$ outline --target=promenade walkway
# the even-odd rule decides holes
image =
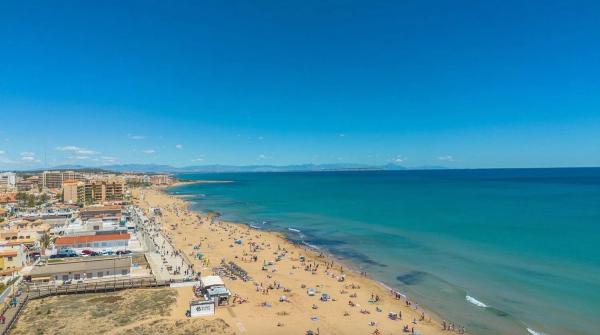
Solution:
[[[5,319],[4,323],[0,324],[0,335],[4,335],[8,333],[13,324],[16,320],[18,316],[29,299],[28,293],[23,293],[15,297],[16,306],[10,306],[9,302],[13,299],[10,299],[7,303],[3,309],[1,314]]]
[[[154,216],[151,218],[146,217],[139,208],[135,208],[133,212],[133,219],[136,224],[138,237],[147,252],[146,255],[153,272],[158,280],[180,280],[192,275],[191,263],[184,254],[180,253],[167,238],[161,229],[159,216]]]

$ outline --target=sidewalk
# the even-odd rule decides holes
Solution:
[[[8,307],[2,314],[5,318],[5,323],[0,325],[0,334],[2,335],[7,334],[18,313],[20,312],[22,308],[24,303],[27,299],[28,295],[24,293],[17,297],[17,307]]]

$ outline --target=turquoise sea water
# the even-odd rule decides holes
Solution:
[[[321,248],[368,272],[381,281],[400,290],[441,317],[457,322],[476,334],[600,334],[600,169],[501,169],[497,170],[450,170],[426,171],[213,174],[186,174],[178,176],[184,179],[230,180],[234,183],[186,185],[171,189],[171,193],[188,194],[196,211],[214,210],[222,213],[224,219],[250,224],[264,229],[282,231],[292,240]]]

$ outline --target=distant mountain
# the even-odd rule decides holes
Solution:
[[[119,165],[110,165],[102,166],[101,168],[106,170],[118,172],[137,172],[160,173],[164,173],[177,172],[177,168],[168,165],[150,164],[121,164]]]
[[[169,165],[151,164],[125,164],[109,165],[90,167],[79,165],[62,165],[40,170],[100,170],[117,172],[121,173],[125,172],[146,173],[214,173],[257,172],[295,172],[328,171],[360,171],[379,170],[392,171],[414,169],[444,169],[444,167],[433,166],[413,168],[409,168],[399,165],[390,163],[385,165],[351,164],[305,164],[278,166],[279,165],[248,165],[244,166],[224,165],[201,165],[181,167],[174,167]]]
[[[280,172],[303,171],[321,171],[332,170],[383,169],[380,167],[358,164],[328,164],[318,165],[308,164],[283,166],[269,165],[252,165],[244,166],[222,165],[203,165],[197,166],[175,167],[167,165],[139,164],[126,164],[122,165],[116,165],[102,166],[103,169],[120,172],[143,172],[156,173],[160,172],[173,173],[183,173],[187,172],[206,173],[241,172]]]
[[[102,166],[103,169],[120,172],[140,172],[157,173],[161,172],[166,173],[210,173],[243,172],[290,172],[313,171],[343,171],[366,170],[404,170],[408,168],[394,164],[389,164],[380,166],[361,164],[306,164],[281,166],[273,165],[250,165],[244,166],[222,165],[204,165],[181,167],[174,167],[167,165],[125,164],[127,165],[118,165]]]

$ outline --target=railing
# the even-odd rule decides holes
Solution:
[[[115,291],[119,290],[137,288],[155,288],[169,286],[171,282],[169,281],[160,281],[153,278],[138,278],[134,279],[126,279],[101,281],[86,283],[78,283],[58,286],[52,285],[27,285],[26,289],[30,299],[34,299],[57,295],[92,293]]]
[[[95,293],[137,288],[156,288],[167,287],[174,283],[179,283],[190,282],[190,280],[177,279],[179,280],[160,281],[150,277],[146,278],[137,278],[99,281],[86,283],[79,283],[59,286],[51,285],[37,285],[29,283],[22,283],[21,286],[25,291],[23,300],[18,303],[16,312],[11,315],[9,314],[4,325],[0,325],[1,330],[0,335],[7,335],[18,318],[23,309],[30,300],[57,295],[74,294]],[[5,315],[9,305],[5,305],[0,315]]]
[[[27,304],[29,301],[29,296],[25,296],[25,297],[21,303],[17,306],[17,309],[15,313],[7,320],[5,320],[5,324],[3,329],[2,330],[1,335],[5,335],[9,334],[12,327],[14,323],[15,323],[23,309]],[[4,315],[4,311],[2,314]]]

